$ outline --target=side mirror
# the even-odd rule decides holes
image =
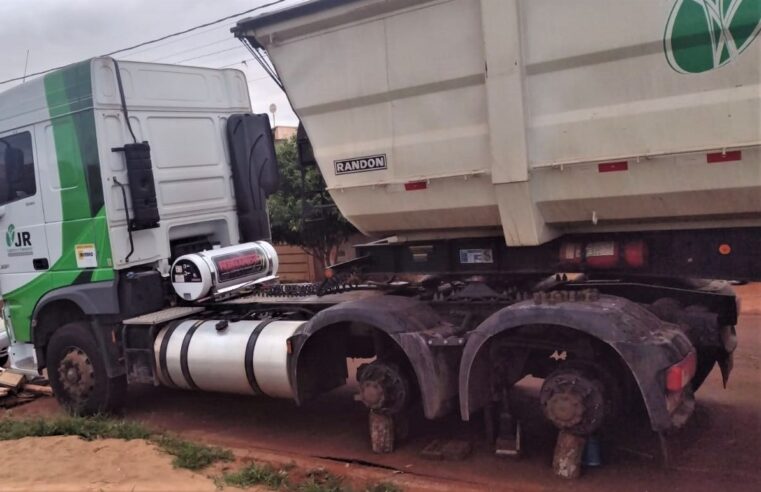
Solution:
[[[227,122],[227,135],[241,238],[245,242],[270,239],[269,222],[266,206],[266,197],[277,191],[279,183],[279,173],[272,132],[268,116],[264,114],[253,115],[249,113],[231,115]]]
[[[256,187],[260,188],[266,195],[270,195],[277,191],[279,182],[279,171],[277,163],[273,136],[270,124],[269,117],[265,114],[252,114],[236,114],[229,117],[227,124],[227,134],[233,168],[245,171],[246,175],[241,177],[245,181]]]

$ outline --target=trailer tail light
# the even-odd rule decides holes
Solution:
[[[692,351],[681,361],[667,369],[666,376],[666,388],[668,391],[673,393],[680,392],[686,387],[695,375],[697,364],[696,352]]]
[[[559,254],[560,263],[564,265],[582,266],[594,269],[610,269],[619,267],[630,268],[641,268],[647,265],[648,248],[644,240],[634,240],[625,242],[614,241],[578,242],[566,242],[561,244]]]
[[[636,241],[632,241],[625,244],[623,254],[626,265],[633,268],[640,268],[645,266],[647,262],[647,257],[648,251],[647,244],[642,240],[638,240]]]
[[[598,268],[602,269],[615,267],[619,261],[619,243],[612,241],[605,241],[603,242],[596,242],[588,243],[585,248],[586,260],[587,265],[592,268]]]
[[[560,249],[560,262],[564,264],[581,264],[583,259],[582,248],[581,243],[562,243]]]

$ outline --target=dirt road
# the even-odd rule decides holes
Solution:
[[[218,490],[213,480],[199,473],[172,467],[171,457],[144,440],[124,440],[106,439],[86,441],[74,436],[36,437],[3,442],[3,468],[0,489],[4,492],[96,492],[126,491],[137,492],[214,492]]]
[[[376,455],[370,452],[366,428],[366,411],[352,400],[351,388],[339,389],[300,409],[289,402],[177,391],[146,387],[132,388],[126,416],[203,442],[277,456],[327,464],[331,468],[359,474],[362,466],[346,468],[343,460],[374,465],[390,477],[400,477],[396,471],[416,477],[437,477],[432,488],[500,490],[518,490],[673,491],[758,490],[761,481],[761,315],[746,315],[738,326],[739,346],[729,387],[724,391],[718,370],[713,372],[699,393],[697,410],[689,426],[671,439],[673,466],[669,469],[660,468],[658,441],[642,422],[620,430],[613,442],[603,442],[604,466],[586,471],[584,478],[576,483],[564,483],[552,476],[550,465],[555,432],[542,418],[537,407],[535,385],[524,385],[520,408],[525,430],[525,456],[519,461],[494,457],[483,440],[479,422],[461,423],[455,416],[440,422],[415,421],[411,438],[392,455]],[[459,462],[426,461],[419,456],[419,451],[435,437],[473,438],[476,452],[469,459]],[[42,399],[14,410],[15,415],[48,414],[59,412],[53,399]]]

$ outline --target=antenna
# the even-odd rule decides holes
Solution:
[[[30,51],[28,48],[26,52],[26,57],[23,75],[22,80],[22,82],[25,82],[26,74],[27,74],[28,66]]]

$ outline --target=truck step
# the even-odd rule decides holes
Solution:
[[[18,360],[13,360],[11,364],[11,368],[17,372],[24,374],[28,376],[34,377],[38,375],[38,371],[36,362],[34,357],[28,357]]]

